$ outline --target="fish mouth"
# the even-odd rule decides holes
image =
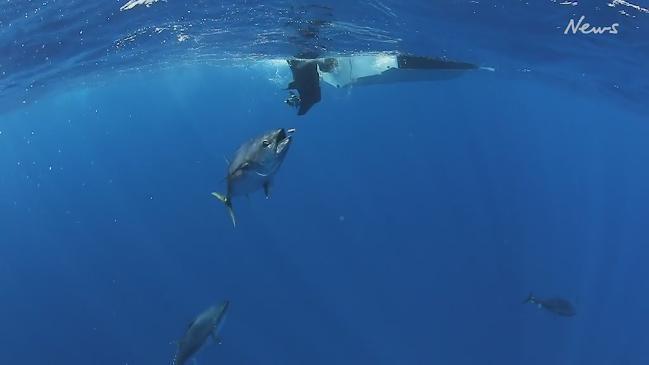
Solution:
[[[289,145],[292,139],[292,135],[295,131],[295,128],[290,128],[288,129],[280,128],[276,136],[277,147],[276,148],[276,153],[279,154],[285,151]]]
[[[289,129],[280,128],[277,133],[276,138],[277,142],[281,142],[283,140],[292,136],[292,134],[294,134],[296,130],[295,128],[287,128]]]

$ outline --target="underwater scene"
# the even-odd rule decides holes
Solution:
[[[368,364],[643,365],[649,358],[649,0],[532,1],[460,0],[257,1],[159,0],[1,0],[0,11],[0,364],[130,365],[183,364],[299,365]]]

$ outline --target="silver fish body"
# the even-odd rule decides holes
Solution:
[[[182,365],[197,353],[211,335],[215,341],[218,337],[218,334],[224,322],[229,306],[229,301],[225,300],[220,306],[212,306],[197,316],[189,325],[183,336],[178,342],[178,346],[176,354],[174,358],[173,365]]]
[[[236,227],[236,221],[232,205],[232,197],[246,195],[263,189],[267,198],[270,194],[270,187],[275,175],[284,161],[292,141],[292,135],[295,130],[280,128],[265,133],[245,143],[238,148],[232,160],[229,164],[226,179],[228,192],[224,195],[215,192],[211,194],[219,199],[227,208],[233,223]]]

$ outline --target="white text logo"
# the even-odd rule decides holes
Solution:
[[[619,23],[614,23],[609,26],[600,27],[592,26],[590,23],[584,22],[586,16],[581,16],[577,22],[573,19],[570,20],[564,31],[564,34],[568,34],[570,31],[572,34],[576,34],[579,32],[583,34],[602,34],[606,33],[613,34],[618,34]]]

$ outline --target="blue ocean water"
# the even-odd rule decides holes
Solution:
[[[317,4],[287,1],[152,1],[129,8],[126,1],[52,1],[6,1],[0,9],[0,344],[3,364],[169,364],[187,324],[204,309],[227,298],[232,303],[219,345],[207,344],[196,358],[198,364],[644,364],[649,358],[648,206],[649,200],[647,79],[649,3],[617,1],[568,2],[440,1],[328,1]],[[303,117],[284,105],[288,74],[278,71],[284,60],[307,48],[329,55],[349,55],[364,52],[397,52],[446,57],[495,68],[494,72],[479,70],[451,80],[345,88],[322,87],[322,101]],[[222,205],[209,194],[224,189],[225,162],[242,142],[268,129],[296,127],[293,144],[267,201],[261,192],[234,200],[239,225],[233,228]],[[565,318],[522,303],[530,291],[542,297],[560,296],[575,304],[577,316]],[[594,25],[619,23],[619,34],[564,34],[566,23],[583,15]]]

